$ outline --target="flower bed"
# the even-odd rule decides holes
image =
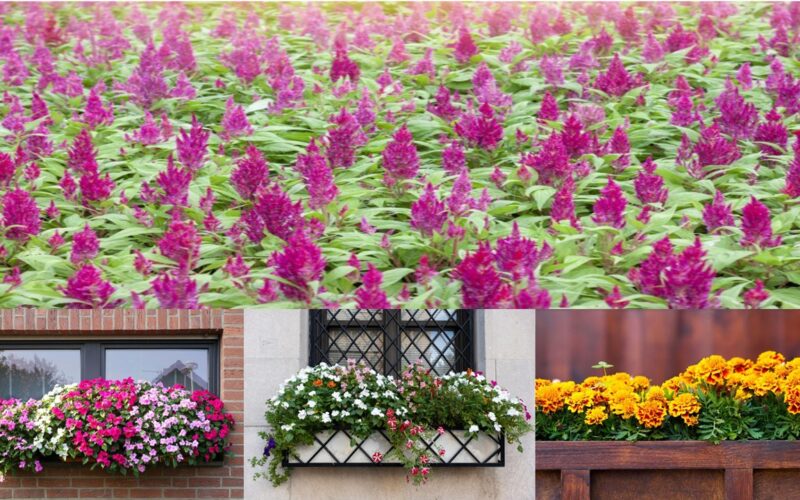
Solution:
[[[267,442],[263,456],[251,459],[254,466],[268,466],[268,471],[257,473],[255,477],[268,477],[274,486],[288,480],[290,466],[353,464],[367,465],[398,464],[407,468],[409,478],[416,484],[427,482],[432,465],[440,464],[501,465],[504,458],[503,438],[509,443],[518,443],[520,437],[530,430],[529,415],[524,404],[481,375],[470,371],[437,376],[419,366],[408,367],[398,379],[382,375],[364,366],[351,363],[347,367],[322,365],[306,368],[285,383],[277,395],[269,400],[265,416],[271,430],[260,435]]]
[[[797,4],[659,3],[626,6],[586,3],[326,5],[274,4],[188,5],[0,4],[0,134],[4,140],[0,150],[0,306],[57,307],[230,307],[262,303],[324,307],[550,307],[797,307],[800,165],[797,140],[800,85],[794,73],[800,10]]]
[[[229,447],[226,440],[234,425],[233,416],[225,413],[222,401],[206,391],[190,392],[179,386],[170,387],[131,380],[115,381],[96,379],[54,389],[40,400],[25,402],[10,400],[0,402],[0,468],[0,477],[19,470],[43,471],[42,459],[52,457],[65,461],[75,461],[114,473],[139,475],[154,466],[176,467],[182,464],[193,465],[212,462],[225,456]]]

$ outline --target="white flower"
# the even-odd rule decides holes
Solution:
[[[331,414],[334,418],[338,416],[340,414],[339,410],[333,410],[331,413]]]
[[[475,433],[479,432],[479,426],[472,424],[468,430],[469,433]]]
[[[373,408],[372,412],[371,410],[371,415],[375,416],[379,416],[379,417],[383,415],[383,413],[380,409],[376,408]]]
[[[500,424],[499,423],[495,423],[494,427],[495,431],[500,432],[502,431],[502,428]]]
[[[331,421],[331,417],[329,413],[327,412],[326,412],[322,414],[322,419],[321,419],[323,423],[330,423]]]
[[[316,401],[310,400],[307,403],[307,404],[310,408],[314,408],[316,405]]]
[[[515,417],[520,415],[520,413],[517,409],[512,407],[507,411],[507,415],[511,417]]]
[[[304,410],[302,410],[298,413],[298,417],[300,420],[304,420],[306,418],[307,414],[308,413]]]
[[[493,412],[489,412],[487,416],[492,422],[496,422],[496,416]]]

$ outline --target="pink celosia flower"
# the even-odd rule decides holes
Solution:
[[[23,243],[27,242],[31,236],[36,236],[39,232],[41,227],[40,214],[39,208],[30,193],[22,189],[19,188],[7,191],[3,197],[2,223],[5,229],[4,237],[8,239]]]
[[[85,264],[77,270],[75,274],[68,279],[65,287],[58,287],[64,296],[74,301],[67,305],[68,308],[80,309],[100,309],[113,308],[118,306],[124,301],[120,300],[109,300],[116,289],[110,282],[103,280],[101,271],[90,264]]]
[[[460,116],[460,111],[454,107],[451,101],[451,92],[444,86],[440,86],[434,98],[435,102],[432,102],[427,105],[427,110],[431,113],[449,122],[454,120]]]
[[[624,300],[620,290],[618,286],[615,285],[611,292],[605,294],[604,301],[610,308],[615,309],[623,309],[631,302]]]
[[[131,99],[137,104],[146,109],[150,109],[155,102],[167,96],[169,89],[163,75],[163,67],[161,58],[160,58],[154,45],[151,41],[142,53],[140,57],[139,64],[122,87],[125,90],[131,94]]]
[[[756,309],[760,307],[761,303],[768,299],[770,297],[770,293],[765,289],[762,281],[757,279],[754,287],[746,291],[743,296],[745,308],[750,309]]]
[[[90,128],[96,128],[99,124],[110,125],[114,122],[113,105],[109,104],[108,107],[103,106],[103,103],[99,95],[99,90],[95,85],[90,91],[86,104],[82,119]]]
[[[56,231],[47,241],[51,248],[54,253],[59,248],[65,244],[65,241],[58,231]]]
[[[450,144],[450,145],[442,150],[442,166],[445,172],[449,175],[457,175],[466,170],[466,159],[463,148],[459,142],[454,140]]]
[[[327,132],[327,140],[328,146],[326,151],[326,155],[331,168],[341,167],[346,168],[352,166],[355,160],[355,149],[366,143],[366,138],[357,121],[345,108],[342,108],[339,114],[332,117],[331,121],[335,126]]]
[[[179,135],[176,139],[178,158],[180,162],[192,172],[196,172],[205,164],[207,152],[207,148],[210,132],[203,129],[202,125],[193,114],[191,128],[188,133],[183,129],[179,131]]]
[[[431,237],[436,231],[440,233],[444,224],[447,219],[447,213],[445,209],[445,203],[437,198],[436,193],[436,188],[430,183],[428,183],[422,195],[411,206],[411,220],[410,225],[421,232],[424,236]]]
[[[134,142],[144,145],[152,145],[160,143],[162,140],[162,130],[153,118],[152,114],[148,111],[146,111],[144,121],[140,128],[134,132],[130,139]]]
[[[11,289],[12,288],[22,285],[22,280],[21,273],[19,267],[15,266],[7,274],[2,277],[2,283],[6,284],[11,285]]]
[[[569,156],[573,158],[577,158],[585,154],[594,152],[597,148],[597,137],[591,132],[584,130],[584,126],[575,114],[571,114],[566,118],[562,131],[559,135],[562,142]]]
[[[185,273],[175,273],[165,272],[156,277],[151,283],[152,291],[162,309],[196,309],[200,308],[197,285],[196,281],[192,279]]]
[[[385,292],[380,288],[383,280],[383,275],[372,263],[368,263],[368,270],[364,274],[362,279],[363,283],[361,287],[355,291],[355,295],[357,307],[364,309],[383,309],[392,307],[388,300]]]
[[[618,97],[625,94],[634,88],[639,87],[643,85],[642,76],[640,75],[633,77],[626,70],[619,56],[619,53],[615,53],[611,62],[606,72],[601,72],[596,78],[594,85],[595,88],[609,95]]]
[[[735,222],[732,213],[732,209],[730,204],[725,204],[725,199],[722,191],[716,191],[712,203],[705,205],[702,212],[702,217],[707,230],[711,233],[722,227],[730,226],[734,226]]]
[[[134,267],[136,271],[145,276],[149,275],[152,271],[152,261],[145,257],[140,250],[134,249],[135,258],[134,259]]]
[[[573,166],[569,161],[569,157],[559,134],[553,133],[543,142],[539,151],[535,154],[523,153],[520,162],[522,166],[533,168],[538,174],[538,180],[540,184],[558,186],[573,174]]]
[[[575,212],[575,208],[573,198],[575,187],[573,177],[568,177],[559,189],[554,196],[553,202],[550,213],[551,219],[555,222],[559,222],[563,220],[568,220],[575,227],[579,227]]]
[[[665,204],[669,191],[663,185],[664,181],[663,178],[655,173],[656,165],[651,156],[642,165],[642,169],[634,180],[634,187],[637,198],[644,204],[653,203]]]
[[[90,261],[96,257],[99,251],[100,244],[95,232],[86,224],[83,230],[76,233],[73,237],[73,244],[70,256],[70,261],[77,265],[85,261]]]
[[[262,287],[258,291],[258,302],[263,304],[272,302],[278,299],[278,294],[273,280],[265,279]]]
[[[463,27],[459,30],[458,41],[453,45],[454,51],[454,57],[459,64],[467,64],[473,56],[478,54],[478,49],[474,42],[470,32],[467,28]]]
[[[189,186],[191,182],[192,176],[190,171],[174,164],[172,153],[168,158],[166,170],[159,173],[156,177],[156,183],[160,186],[163,193],[159,198],[160,203],[172,205],[176,207],[186,206],[188,203]]]
[[[174,219],[169,225],[163,236],[157,243],[160,253],[165,257],[177,263],[180,269],[185,270],[189,270],[193,268],[199,256],[199,250],[202,240],[196,229],[195,225],[193,221],[185,221],[178,219]]]
[[[703,129],[700,134],[700,139],[694,147],[694,153],[697,155],[699,166],[704,167],[711,165],[729,165],[740,158],[741,154],[735,141],[729,141],[722,137],[718,125],[715,124]]]
[[[432,60],[433,50],[432,48],[427,48],[424,56],[408,69],[407,72],[412,75],[426,75],[431,79],[436,78],[436,70]]]
[[[786,148],[788,143],[788,130],[782,122],[781,116],[774,107],[770,112],[765,115],[766,121],[760,123],[753,134],[753,140],[758,144],[763,156],[776,156],[781,155]]]
[[[90,202],[107,200],[110,196],[115,186],[114,182],[108,173],[103,176],[96,172],[90,172],[85,174],[80,178],[79,183],[81,194],[84,200]]]
[[[319,149],[316,145],[314,140],[312,139],[307,148],[306,155],[298,154],[295,165],[295,169],[302,175],[309,195],[308,203],[310,208],[315,210],[323,208],[330,204],[336,197],[339,191],[334,182],[333,172],[327,163],[324,157],[319,153]]]
[[[774,247],[780,245],[781,241],[781,236],[773,236],[771,225],[770,211],[764,204],[758,201],[755,197],[751,197],[751,201],[744,207],[742,213],[741,228],[744,233],[740,243],[745,247],[754,245],[764,248]]]
[[[234,188],[241,197],[246,200],[252,199],[257,191],[268,184],[268,177],[269,169],[267,163],[262,154],[254,145],[248,145],[245,156],[237,160],[236,164],[230,177],[230,181]]]
[[[512,105],[512,97],[502,92],[499,88],[493,74],[486,63],[481,63],[476,70],[472,79],[474,95],[479,102],[487,103],[492,106],[505,107]]]
[[[624,227],[626,223],[625,218],[625,210],[627,202],[621,189],[617,183],[609,176],[607,184],[601,191],[601,195],[594,204],[592,220],[596,223],[602,225],[608,225],[615,228],[620,229]]]
[[[392,186],[399,182],[406,180],[413,179],[417,175],[419,167],[419,160],[416,148],[413,142],[413,137],[405,125],[404,125],[394,133],[391,141],[387,144],[382,153],[384,171],[384,181],[387,186]]]
[[[559,118],[559,110],[557,102],[553,95],[548,91],[546,91],[543,98],[537,118],[542,121],[557,121]]]
[[[17,167],[12,157],[5,153],[0,152],[0,188],[10,185],[15,176]]]
[[[467,254],[455,269],[453,274],[455,278],[461,281],[462,306],[473,309],[508,307],[513,299],[513,291],[510,285],[502,280],[494,265],[494,259],[490,245],[486,242],[481,242],[475,252]]]
[[[792,198],[797,198],[800,194],[800,158],[796,154],[794,159],[787,170],[785,185],[783,192],[790,196]]]
[[[256,196],[253,209],[263,227],[270,233],[284,240],[289,241],[292,235],[303,228],[305,223],[301,201],[293,203],[290,197],[276,183],[259,191]]]
[[[183,71],[181,71],[177,79],[174,87],[169,92],[169,96],[178,99],[191,100],[195,98],[197,93],[196,89],[194,88],[189,79]]]
[[[349,58],[346,45],[342,43],[337,43],[334,52],[336,53],[330,69],[330,80],[335,83],[341,78],[347,78],[354,83],[358,82],[360,74],[360,70],[357,64]]]
[[[415,271],[415,278],[416,282],[422,285],[426,285],[439,273],[436,269],[430,265],[430,260],[428,255],[423,255],[419,261]]]
[[[544,55],[539,63],[539,68],[546,83],[554,87],[559,87],[564,83],[564,79],[562,69],[562,64],[559,58],[546,55]]]
[[[620,155],[621,156],[612,162],[613,167],[618,171],[624,170],[628,166],[630,165],[630,145],[627,134],[622,127],[617,127],[614,131],[606,147],[607,152]]]
[[[648,32],[647,38],[642,51],[642,55],[646,63],[654,63],[662,60],[664,55],[664,48],[655,38],[652,32]]]
[[[91,134],[87,129],[82,129],[80,133],[74,139],[71,146],[68,151],[68,159],[67,164],[75,173],[80,174],[97,171],[98,167],[96,159],[97,152],[93,146]]]
[[[280,282],[278,286],[283,294],[290,300],[301,300],[309,304],[313,296],[313,292],[310,288],[310,283],[321,279],[325,268],[326,262],[319,248],[301,232],[297,232],[288,239],[288,241],[282,252],[274,252],[271,259],[275,268],[275,274],[289,283]]]
[[[488,150],[495,149],[503,137],[503,129],[502,124],[498,121],[492,108],[487,103],[483,103],[479,108],[479,114],[464,114],[461,119],[455,125],[454,129],[457,134],[473,146]]]
[[[745,62],[747,63],[742,64],[736,74],[736,78],[742,89],[746,90],[750,90],[753,86],[751,70],[750,69],[750,62]]]
[[[247,118],[244,108],[240,105],[235,104],[233,97],[229,97],[226,103],[226,108],[222,120],[222,137],[227,140],[236,137],[252,135],[253,129]]]
[[[548,291],[540,288],[536,282],[532,277],[527,286],[516,293],[513,300],[513,307],[519,309],[546,309],[550,308],[552,299]]]
[[[494,258],[499,270],[510,274],[515,281],[533,276],[535,270],[540,263],[550,258],[553,249],[545,242],[540,249],[534,241],[521,236],[518,225],[514,222],[510,236],[498,239],[494,253]]]
[[[251,268],[245,263],[244,259],[240,253],[233,256],[229,256],[223,268],[224,272],[234,278],[247,278]]]
[[[639,41],[640,37],[639,33],[640,27],[639,21],[632,7],[628,7],[622,15],[616,19],[616,28],[621,37],[627,42],[635,42]]]
[[[726,133],[736,138],[751,138],[758,121],[758,112],[755,105],[746,102],[732,82],[728,78],[725,90],[715,99],[715,103],[720,115],[716,122],[719,126],[721,132]]]

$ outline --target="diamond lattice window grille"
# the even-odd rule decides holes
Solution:
[[[365,363],[378,372],[389,375],[397,375],[404,367],[420,361],[441,376],[451,371],[461,371],[474,367],[474,319],[472,311],[435,309],[400,310],[340,309],[311,311],[310,318],[310,364],[315,365],[324,362],[330,364],[344,364],[349,359]]]

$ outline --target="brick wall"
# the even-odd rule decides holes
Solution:
[[[175,310],[120,310],[90,311],[17,309],[13,310],[0,310],[0,337],[9,338],[99,336],[108,337],[116,335],[174,338],[181,335],[215,334],[221,337],[221,396],[228,411],[234,415],[238,426],[230,438],[234,456],[227,459],[222,467],[209,466],[173,469],[151,469],[139,478],[117,476],[99,470],[93,471],[78,464],[46,463],[44,472],[38,474],[26,473],[8,477],[0,486],[0,498],[242,498],[244,454],[243,431],[244,386],[243,351],[243,312],[234,310],[205,310],[197,311]]]

